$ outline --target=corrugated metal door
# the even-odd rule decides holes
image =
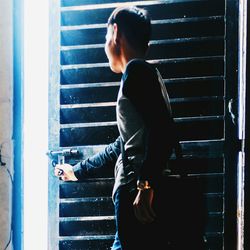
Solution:
[[[227,30],[225,25],[226,5],[224,0],[213,1],[209,0],[174,0],[172,1],[146,1],[134,2],[138,6],[146,7],[151,15],[153,26],[153,35],[151,45],[147,59],[156,65],[162,74],[171,99],[174,116],[179,127],[181,140],[184,151],[184,164],[178,166],[173,160],[171,164],[173,169],[185,171],[191,178],[196,177],[204,183],[207,213],[206,236],[211,250],[225,249],[225,206],[233,203],[227,202],[225,179],[228,178],[228,186],[231,182],[225,152],[226,135],[228,135],[225,117],[227,113],[225,104],[230,97],[226,88],[227,80],[225,66],[233,67],[226,63],[228,49],[225,38]],[[50,89],[50,148],[54,150],[76,148],[81,152],[81,157],[87,157],[102,149],[105,145],[113,141],[118,135],[115,114],[116,97],[121,75],[114,74],[109,68],[104,49],[106,22],[112,10],[123,2],[133,2],[126,0],[61,0],[51,0],[51,66]],[[50,191],[49,250],[82,249],[110,249],[114,236],[114,221],[111,194],[114,173],[100,173],[81,183],[67,183],[59,181],[53,175],[52,167],[50,164]],[[230,208],[226,225],[234,224]],[[72,157],[65,160],[73,164],[80,160]],[[229,227],[231,233],[234,227]]]

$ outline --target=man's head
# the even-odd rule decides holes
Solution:
[[[108,58],[110,63],[111,69],[117,72],[114,68],[116,61],[117,57],[119,57],[121,46],[123,46],[125,41],[127,47],[129,47],[130,51],[133,51],[142,57],[146,54],[151,35],[151,21],[146,11],[146,10],[133,6],[123,7],[117,8],[113,11],[108,20],[107,25],[108,30],[107,31],[105,49]]]

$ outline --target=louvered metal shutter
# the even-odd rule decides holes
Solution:
[[[197,177],[205,186],[204,195],[206,199],[207,214],[206,235],[210,249],[215,250],[224,249],[225,169],[224,149],[225,131],[225,4],[223,0],[214,1],[208,0],[174,0],[172,1],[145,1],[135,2],[137,6],[142,6],[149,10],[152,19],[153,29],[152,41],[147,59],[156,65],[162,74],[171,100],[174,116],[179,128],[185,159],[181,166],[171,160],[171,165],[177,172],[181,168],[191,177]],[[82,153],[83,157],[87,157],[102,149],[105,145],[115,140],[118,134],[116,123],[115,111],[116,99],[121,76],[110,71],[104,51],[104,46],[106,30],[106,22],[113,9],[123,2],[134,2],[118,0],[64,0],[60,2],[53,0],[51,6],[51,36],[52,42],[51,51],[52,59],[51,67],[50,108],[50,147],[55,149],[70,148],[78,148]],[[51,175],[50,180],[50,250],[83,249],[110,249],[114,236],[114,226],[113,207],[111,199],[111,193],[113,182],[113,173],[106,172],[80,183],[67,183],[61,182]],[[71,158],[68,162],[73,164],[80,160]]]

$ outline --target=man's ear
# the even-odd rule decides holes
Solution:
[[[120,33],[118,27],[118,26],[115,22],[113,25],[113,38],[114,44],[119,45],[120,43]]]

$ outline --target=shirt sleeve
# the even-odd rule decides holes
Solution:
[[[145,141],[145,155],[138,177],[138,179],[151,181],[149,183],[154,183],[162,170],[162,165],[166,162],[166,158],[169,155],[168,148],[164,146],[170,144],[170,138],[168,132],[168,127],[170,123],[170,110],[168,110],[165,102],[162,96],[160,85],[156,71],[152,70],[147,64],[134,62],[127,69],[126,75],[124,77],[123,94],[129,99],[144,121],[147,128],[147,137]]]
[[[92,176],[96,174],[100,171],[108,168],[112,168],[114,167],[118,157],[119,156],[121,152],[120,145],[120,137],[118,137],[114,142],[106,146],[103,151],[99,152],[96,154],[80,162],[73,166],[73,170],[75,175],[78,180],[81,180],[87,177],[88,177]]]

